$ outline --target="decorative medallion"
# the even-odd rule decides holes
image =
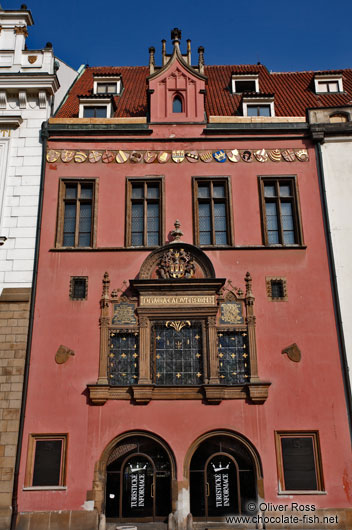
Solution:
[[[142,161],[143,160],[143,156],[142,153],[135,151],[133,151],[130,156],[130,162],[134,163],[138,163]]]
[[[186,326],[191,327],[191,323],[188,319],[187,321],[168,321],[165,323],[165,327],[171,327],[175,329],[175,331],[179,332],[183,329],[182,328]]]
[[[185,154],[183,150],[175,150],[173,151],[172,152],[172,160],[176,163],[181,163],[183,162],[185,158]]]
[[[121,164],[126,162],[129,158],[129,153],[127,153],[121,150],[119,150],[116,155],[115,159],[117,163]]]
[[[39,56],[34,55],[30,55],[29,57],[28,55],[28,61],[30,64],[34,64],[36,61],[38,57]]]
[[[136,306],[132,303],[122,302],[114,305],[114,312],[112,320],[112,325],[131,325],[136,324],[137,321],[134,312]]]
[[[226,154],[224,150],[220,150],[218,151],[213,153],[213,155],[214,159],[218,162],[223,163],[225,162],[227,158]]]
[[[308,161],[308,151],[305,149],[298,149],[300,150],[296,150],[295,153],[298,160],[302,162]]]
[[[167,152],[164,151],[159,153],[158,158],[159,163],[167,163],[170,158],[170,154]]]
[[[261,149],[254,152],[254,155],[257,160],[262,163],[267,162],[268,158],[268,155],[265,149]]]
[[[98,151],[90,151],[88,157],[89,162],[91,163],[95,163],[100,161],[102,157],[102,153]]]
[[[238,149],[234,149],[232,150],[227,152],[227,157],[231,162],[235,163],[239,162],[240,158],[240,155]]]
[[[199,158],[199,156],[197,152],[195,151],[185,152],[185,157],[186,157],[188,161],[193,163],[198,162]]]
[[[156,160],[157,156],[157,154],[156,152],[148,151],[144,154],[144,161],[147,163],[152,163]]]
[[[59,159],[60,155],[60,151],[50,150],[47,152],[46,159],[49,162],[55,162]]]
[[[75,153],[74,160],[77,163],[81,163],[85,162],[87,158],[87,154],[83,152],[78,151]]]
[[[268,153],[271,160],[275,162],[280,162],[281,160],[281,153],[280,149],[272,149],[274,150],[269,150],[269,153]]]
[[[158,265],[157,272],[160,278],[165,279],[171,278],[175,279],[186,278],[191,278],[194,274],[195,270],[195,266],[191,254],[183,249],[172,249],[172,248],[165,252],[159,261]]]
[[[61,160],[66,163],[67,163],[73,160],[75,153],[74,151],[64,150],[61,153]]]
[[[102,162],[105,163],[111,163],[114,159],[115,158],[114,154],[110,151],[108,151],[106,150],[102,156]]]
[[[245,150],[241,152],[241,157],[243,161],[247,162],[251,162],[253,161],[252,152],[249,150]]]
[[[294,149],[286,149],[282,151],[281,154],[285,161],[290,162],[296,161],[295,160],[295,154],[293,150]]]
[[[201,152],[200,155],[199,154],[201,160],[206,163],[211,162],[212,162],[213,158],[212,156],[212,152],[210,151],[203,151],[205,152]]]
[[[287,354],[288,357],[291,361],[296,362],[300,362],[301,358],[301,352],[299,348],[296,343],[294,343],[289,346],[285,348],[282,350],[282,354]]]
[[[237,302],[227,302],[221,304],[221,308],[220,323],[223,324],[242,324],[244,321],[242,313],[242,308],[241,303]]]

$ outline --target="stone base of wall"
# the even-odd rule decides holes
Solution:
[[[16,530],[98,530],[98,513],[95,511],[53,511],[51,512],[24,512],[17,515]]]
[[[0,530],[9,530],[10,526],[14,468],[15,464],[21,403],[28,328],[30,299],[31,290],[27,288],[5,288],[0,297]]]

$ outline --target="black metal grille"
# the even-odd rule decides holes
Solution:
[[[247,335],[246,331],[233,330],[229,331],[218,331],[218,346],[219,368],[219,376],[221,384],[237,384],[249,382],[250,368]]]
[[[203,383],[202,331],[202,326],[200,322],[182,321],[167,321],[155,323],[153,327],[152,340],[153,357],[152,364],[153,381],[159,385],[198,385]]]
[[[137,332],[121,332],[118,330],[110,330],[109,337],[109,354],[108,363],[109,385],[132,385],[138,383],[139,348]]]

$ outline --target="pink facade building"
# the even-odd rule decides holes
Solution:
[[[161,67],[156,65],[154,48],[150,48],[149,67],[87,67],[71,90],[65,103],[43,131],[46,145],[33,331],[18,496],[18,528],[103,529],[111,524],[151,522],[179,529],[206,528],[235,514],[252,516],[250,527],[274,528],[281,516],[281,528],[352,528],[351,444],[344,381],[329,270],[315,149],[304,114],[307,106],[342,104],[352,96],[352,70],[342,71],[343,90],[329,91],[321,84],[340,80],[340,72],[270,74],[263,65],[204,66],[204,48],[199,48],[198,65],[192,65],[189,40],[184,56],[180,50],[181,31],[174,29],[172,55],[168,55],[163,41]]]

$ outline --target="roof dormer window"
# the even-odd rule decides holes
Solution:
[[[248,95],[243,96],[242,100],[243,116],[250,117],[271,117],[275,116],[274,101],[274,96],[270,94],[262,94],[250,97],[248,93]]]
[[[79,118],[108,118],[113,117],[114,112],[113,103],[113,97],[111,96],[104,97],[104,95],[96,95],[91,97],[85,96],[80,96],[79,107]]]
[[[251,92],[255,93],[259,92],[259,81],[258,74],[232,74],[232,93],[236,94],[247,93]]]
[[[93,94],[100,94],[119,95],[122,89],[122,85],[121,76],[117,75],[104,76],[94,75]]]
[[[343,92],[342,74],[336,75],[325,75],[315,75],[314,77],[315,91],[318,95],[318,93],[338,93]]]

